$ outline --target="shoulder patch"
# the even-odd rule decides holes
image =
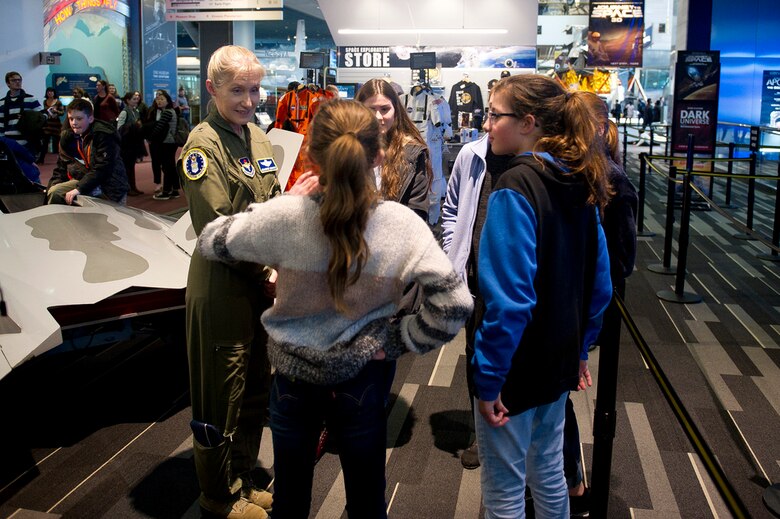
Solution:
[[[272,156],[268,158],[258,159],[257,163],[261,173],[262,174],[278,171],[278,168]]]
[[[238,158],[238,162],[240,166],[242,171],[247,177],[252,178],[255,176],[255,172],[251,162],[247,157]]]
[[[191,148],[187,153],[187,154],[183,161],[183,171],[187,179],[192,180],[197,180],[204,176],[206,173],[208,165],[208,160],[204,152],[198,148]]]

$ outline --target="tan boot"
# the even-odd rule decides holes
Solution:
[[[253,488],[244,488],[242,491],[242,498],[262,508],[267,512],[271,513],[273,502],[273,495],[267,491]]]
[[[232,503],[224,503],[211,500],[201,494],[200,504],[203,509],[217,517],[228,519],[268,519],[268,513],[261,507],[250,502],[246,498],[242,497]]]

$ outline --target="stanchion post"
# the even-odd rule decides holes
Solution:
[[[675,289],[674,291],[664,290],[657,292],[657,296],[662,299],[670,302],[685,303],[699,303],[703,299],[697,294],[684,291],[685,277],[687,258],[687,252],[689,241],[689,236],[691,201],[691,181],[693,165],[693,134],[688,134],[688,148],[686,160],[686,171],[683,180],[683,200],[681,213],[680,232],[678,240],[678,250]]]
[[[656,236],[654,232],[644,232],[644,209],[646,190],[647,154],[642,151],[639,155],[640,166],[639,181],[638,206],[637,219],[637,236],[650,237]]]
[[[657,273],[667,275],[675,274],[676,269],[671,266],[672,243],[674,223],[674,208],[677,170],[676,166],[671,166],[669,170],[667,186],[667,205],[665,229],[664,241],[663,264],[652,264],[648,266],[648,270]]]
[[[728,145],[728,158],[727,173],[725,201],[725,208],[731,208],[731,193],[732,185],[733,163],[735,148],[735,143],[731,141]]]
[[[752,231],[753,227],[754,207],[755,203],[756,167],[757,155],[755,152],[751,152],[749,166],[749,177],[748,182],[746,227]],[[750,240],[756,240],[750,233],[744,233],[742,234],[735,234],[733,237],[737,239]]]
[[[665,137],[664,152],[664,156],[669,156],[669,132],[670,128],[668,124],[665,128]]]
[[[623,127],[623,144],[622,163],[624,171],[626,171],[627,157],[628,136],[627,131],[627,122],[628,121],[624,120]]]
[[[776,192],[775,207],[773,227],[772,243],[775,248],[772,249],[770,254],[758,254],[757,257],[761,259],[772,261],[780,261],[780,257],[778,254],[777,247],[780,247],[780,160],[778,163],[778,180],[776,188]]]
[[[653,124],[652,122],[649,126],[650,132],[649,153],[649,155],[653,156],[653,150],[655,142],[654,141],[654,133]]]

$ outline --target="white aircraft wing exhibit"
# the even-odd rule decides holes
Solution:
[[[80,195],[81,206],[51,205],[8,214],[0,213],[0,300],[4,300],[9,315],[0,317],[0,379],[24,361],[58,346],[63,342],[61,323],[65,317],[83,325],[82,317],[88,313],[91,322],[132,316],[136,313],[165,310],[183,304],[183,295],[167,289],[185,289],[191,255],[197,240],[188,211],[178,220]],[[281,187],[285,186],[302,143],[304,136],[275,128],[269,134]],[[52,316],[50,309],[58,316],[60,322]],[[77,305],[92,305],[82,309]]]
[[[53,318],[48,309],[67,305],[93,304],[131,287],[146,287],[166,289],[185,289],[190,256],[165,237],[175,221],[141,210],[120,206],[94,198],[78,197],[83,206],[50,205],[10,214],[0,214],[0,284],[8,315],[0,318],[0,379],[22,362],[57,346],[62,343],[61,325]]]

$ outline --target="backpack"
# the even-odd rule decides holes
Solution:
[[[174,142],[177,146],[182,147],[186,142],[189,136],[190,131],[189,124],[183,116],[179,115],[177,118],[177,122],[176,129],[174,136]]]

